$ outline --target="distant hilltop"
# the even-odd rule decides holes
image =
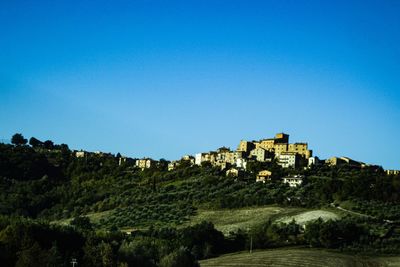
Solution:
[[[182,161],[189,161],[193,164],[200,165],[207,164],[224,169],[234,168],[246,170],[248,162],[270,162],[274,161],[283,168],[290,168],[294,169],[310,167],[314,165],[320,165],[325,164],[331,166],[346,165],[357,168],[361,168],[369,166],[379,167],[380,166],[366,164],[346,157],[333,157],[325,160],[321,160],[317,157],[313,155],[313,151],[308,148],[308,142],[303,142],[289,143],[289,134],[283,133],[277,133],[274,138],[268,138],[255,141],[251,141],[241,140],[236,150],[232,151],[230,148],[222,147],[214,151],[198,153],[193,157],[187,155],[178,161],[172,161],[169,165],[169,170],[172,170],[181,164]],[[400,171],[392,170],[387,170],[387,174],[398,174]]]
[[[195,155],[195,164],[200,165],[204,162],[209,162],[214,166],[218,166],[223,169],[230,165],[246,169],[247,162],[251,161],[270,162],[276,158],[278,165],[284,168],[297,168],[303,166],[307,166],[310,159],[314,162],[315,160],[312,156],[312,150],[308,150],[308,144],[303,142],[290,144],[289,141],[289,135],[284,133],[279,133],[273,138],[262,139],[258,141],[249,141],[241,140],[236,150],[232,151],[228,148],[224,147],[220,148],[216,151],[212,151],[205,153],[199,153]]]
[[[155,167],[165,166],[170,171],[175,169],[179,166],[208,165],[232,172],[246,171],[248,163],[271,163],[286,169],[303,169],[318,165],[335,166],[346,165],[355,168],[363,168],[367,167],[382,168],[376,165],[371,165],[345,157],[332,157],[328,159],[322,160],[313,155],[313,151],[308,148],[308,143],[302,142],[289,143],[289,134],[283,133],[278,133],[272,138],[267,138],[256,141],[251,141],[241,140],[235,151],[227,147],[221,147],[214,151],[204,152],[193,155],[185,155],[179,160],[169,161],[162,159],[158,161],[147,157],[143,158],[134,158],[122,156],[118,153],[116,155],[99,151],[93,152],[73,150],[72,153],[77,158],[86,158],[93,155],[102,158],[106,157],[117,158],[119,165],[128,164],[143,170]],[[28,144],[35,149],[41,151],[48,151],[53,153],[65,151],[70,151],[67,144],[56,145],[51,140],[41,141],[32,136],[29,141],[24,138],[22,134],[18,133],[13,136],[11,140],[5,139],[0,139],[0,144],[24,145]],[[395,175],[400,174],[400,170],[386,170],[387,175]]]
[[[274,138],[267,138],[256,141],[251,141],[241,140],[235,151],[227,147],[221,147],[214,151],[198,153],[194,155],[185,155],[180,160],[168,161],[168,170],[171,171],[182,165],[196,165],[200,166],[206,164],[225,170],[229,173],[233,171],[235,172],[246,171],[248,163],[253,162],[274,162],[283,168],[298,169],[310,168],[314,165],[319,165],[336,166],[345,165],[356,168],[373,167],[379,168],[381,166],[371,165],[345,157],[332,157],[328,159],[322,160],[313,155],[313,151],[309,149],[307,142],[301,142],[289,143],[289,134],[283,133],[277,133]],[[120,156],[119,163],[131,162],[137,167],[143,170],[151,168],[160,164],[160,161],[145,157],[146,158],[136,159]],[[396,175],[400,173],[398,170],[385,170],[388,175]],[[88,153],[83,151],[76,151],[76,157],[83,157]],[[99,155],[108,153],[94,152]]]

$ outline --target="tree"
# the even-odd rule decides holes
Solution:
[[[54,143],[50,140],[46,140],[44,143],[44,147],[47,149],[53,149],[54,147]]]
[[[63,265],[63,261],[62,256],[60,252],[56,242],[53,242],[53,244],[49,251],[48,252],[48,259],[47,266],[50,267],[54,267],[61,266]]]
[[[168,161],[163,158],[161,158],[158,163],[157,165],[158,169],[162,171],[166,171],[168,168]]]
[[[15,265],[17,267],[31,267],[44,266],[47,262],[47,256],[44,250],[35,242],[33,246],[27,249],[21,250],[18,254],[18,259]]]
[[[199,265],[197,261],[196,261],[194,257],[187,248],[181,248],[169,254],[161,259],[160,264],[161,267],[198,267]]]
[[[85,216],[78,216],[73,219],[70,224],[73,226],[75,226],[78,230],[83,231],[90,231],[93,229],[93,225],[91,223],[89,218]]]
[[[102,261],[103,266],[113,266],[115,265],[114,261],[114,257],[112,248],[110,244],[103,242],[101,242],[99,246],[101,255]]]
[[[43,142],[42,142],[36,138],[35,137],[31,137],[29,141],[29,143],[32,147],[36,148],[34,147],[39,147],[43,145]]]
[[[27,143],[27,139],[25,139],[23,135],[21,133],[17,133],[12,136],[11,143],[15,145],[26,145]]]

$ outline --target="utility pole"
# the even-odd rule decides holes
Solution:
[[[252,253],[253,247],[253,241],[252,234],[249,227],[247,229],[250,236],[250,247],[249,252]]]
[[[72,259],[71,261],[72,267],[75,267],[75,265],[78,265],[77,259],[73,258]]]

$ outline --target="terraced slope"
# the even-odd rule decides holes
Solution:
[[[338,215],[330,211],[322,210],[311,210],[313,211],[308,211],[292,216],[285,216],[277,220],[278,222],[289,223],[294,219],[298,224],[303,225],[304,225],[310,221],[316,220],[320,218],[325,221],[330,219],[335,220],[339,219]]]
[[[193,216],[190,220],[190,224],[193,225],[203,221],[209,221],[213,223],[217,229],[221,231],[225,234],[229,234],[229,232],[238,230],[239,228],[245,230],[254,226],[265,222],[271,219],[293,216],[308,210],[301,208],[291,208],[275,206],[252,207],[248,208],[232,209],[210,210],[199,210],[197,215]]]
[[[400,257],[390,257],[370,258],[337,253],[314,249],[276,249],[272,250],[256,251],[252,253],[244,252],[232,254],[228,254],[215,258],[201,261],[200,263],[201,267],[237,267],[241,266],[246,267],[260,267],[264,266],[285,267],[299,267],[303,266],[314,267],[368,267],[400,267]]]
[[[309,221],[318,219],[320,216],[323,220],[334,219],[338,219],[341,215],[331,211],[323,210],[313,210],[302,208],[271,206],[254,207],[235,209],[209,210],[199,210],[197,214],[190,218],[189,224],[193,225],[202,221],[209,221],[213,223],[217,229],[221,231],[225,234],[229,234],[229,232],[234,232],[239,229],[246,230],[269,220],[280,222],[288,223],[295,219],[297,223],[304,224]]]

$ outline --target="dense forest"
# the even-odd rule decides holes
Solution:
[[[208,165],[192,166],[183,162],[177,169],[167,172],[167,161],[163,160],[150,169],[140,170],[128,161],[120,164],[119,155],[89,153],[84,157],[77,158],[66,144],[57,145],[49,140],[43,142],[35,138],[27,140],[21,135],[14,135],[12,144],[0,144],[0,259],[3,266],[71,266],[71,260],[76,259],[80,266],[198,266],[198,260],[248,248],[250,240],[255,249],[294,245],[320,247],[359,252],[400,253],[400,176],[388,175],[381,168],[369,167],[359,169],[346,166],[334,167],[323,165],[299,170],[283,169],[275,163],[252,162],[244,175],[237,177],[226,176],[221,170]],[[284,206],[314,208],[337,205],[337,203],[351,210],[368,216],[345,216],[339,220],[316,220],[303,227],[294,221],[286,224],[267,221],[250,231],[243,229],[225,236],[208,221],[190,227],[184,224],[200,209],[227,209],[274,204]],[[305,175],[306,179],[301,187],[293,188],[281,182],[280,178],[291,173]],[[273,174],[271,183],[255,183],[256,172],[263,169],[272,170]],[[109,214],[97,222],[92,222],[84,215],[103,212]],[[137,229],[127,234],[121,230],[129,228]],[[68,225],[56,222],[71,219]]]

